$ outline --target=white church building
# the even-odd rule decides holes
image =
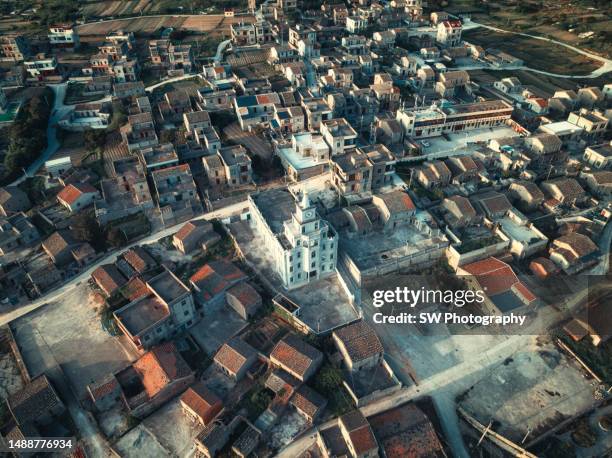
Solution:
[[[296,197],[287,190],[274,189],[249,196],[251,223],[254,230],[263,240],[271,261],[285,288],[292,289],[332,274],[336,270],[338,235],[326,220],[321,219],[306,193]]]

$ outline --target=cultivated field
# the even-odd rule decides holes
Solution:
[[[524,61],[525,65],[532,68],[553,73],[572,75],[585,75],[600,67],[601,63],[556,44],[545,41],[513,34],[497,32],[480,28],[463,32],[463,38],[467,41],[480,45],[485,48],[496,48],[506,52]]]
[[[88,16],[104,17],[146,13],[150,14],[159,11],[165,2],[149,0],[113,0],[109,1],[103,1],[87,3],[81,9],[82,13]]]
[[[609,32],[612,28],[612,3],[594,0],[585,0],[578,2],[571,0],[546,0],[542,1],[522,0],[500,0],[489,2],[483,2],[479,0],[450,0],[447,5],[443,5],[441,1],[430,3],[430,7],[435,11],[438,5],[443,10],[455,14],[469,14],[475,21],[509,30],[524,32],[549,37],[572,45],[591,50],[607,57],[612,54],[612,43],[609,39]]]
[[[226,18],[222,15],[216,15],[166,15],[119,19],[90,23],[79,26],[78,30],[81,36],[102,36],[107,34],[112,31],[121,30],[147,35],[152,34],[161,29],[171,27],[178,30],[183,30],[195,33],[201,33],[212,32],[225,35],[229,34],[231,24],[241,22],[254,22],[254,16],[243,16],[231,18]]]

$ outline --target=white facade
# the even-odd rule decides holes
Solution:
[[[298,287],[333,273],[336,269],[338,236],[326,221],[320,218],[315,207],[310,201],[307,194],[303,195],[299,202],[294,201],[295,209],[291,215],[290,219],[284,221],[279,232],[275,232],[266,219],[260,205],[275,205],[272,201],[266,201],[265,192],[255,198],[249,195],[250,211],[255,232],[262,237],[270,259],[285,288],[290,289]],[[280,207],[291,203],[285,201],[277,203]]]
[[[52,46],[67,47],[78,48],[80,43],[79,35],[76,30],[72,26],[68,25],[55,25],[50,27],[48,35],[48,38]]]
[[[461,42],[461,38],[462,26],[461,22],[457,20],[449,20],[438,24],[437,29],[436,41],[441,44],[447,47],[455,47],[459,46]]]

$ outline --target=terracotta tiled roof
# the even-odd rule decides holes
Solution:
[[[504,212],[512,208],[512,206],[504,194],[499,193],[495,192],[491,192],[476,198],[480,204],[487,213],[495,214]]]
[[[86,193],[93,193],[97,192],[97,189],[90,185],[86,183],[78,183],[74,184],[70,184],[64,187],[58,194],[58,198],[67,204],[71,205],[82,195]]]
[[[100,382],[93,384],[89,386],[91,395],[94,401],[94,402],[113,392],[114,391],[119,388],[119,384],[117,380],[113,374]]]
[[[111,264],[106,264],[98,267],[92,272],[91,276],[97,284],[107,295],[111,295],[119,288],[124,285],[127,281],[119,271],[115,265]]]
[[[452,204],[449,209],[456,217],[472,217],[476,216],[476,212],[469,200],[465,197],[456,195],[457,196],[452,196],[446,199],[454,203],[458,212],[457,214],[453,211]]]
[[[41,375],[25,385],[21,390],[8,397],[7,402],[10,409],[17,423],[22,424],[39,419],[43,415],[47,413],[61,403],[45,374]]]
[[[290,403],[297,409],[311,418],[317,416],[327,403],[327,400],[317,392],[305,385],[302,385],[291,399]]]
[[[191,374],[191,370],[177,350],[173,342],[168,342],[154,348],[145,354],[133,364],[134,369],[139,373],[145,390],[149,397],[153,397],[168,384],[176,380],[187,377]]]
[[[139,273],[143,273],[152,267],[156,265],[156,261],[152,257],[145,249],[139,246],[136,246],[123,253],[123,258],[129,263],[131,267]]]
[[[311,346],[298,337],[292,334],[287,336],[277,343],[271,353],[270,358],[275,360],[284,367],[301,377],[303,377],[314,362],[322,356],[319,350]]]
[[[198,382],[187,389],[181,397],[181,402],[186,405],[207,424],[211,421],[222,408],[222,404],[221,399],[217,396],[202,382]]]
[[[570,250],[579,258],[586,256],[597,251],[598,249],[594,242],[587,236],[576,232],[572,232],[556,239],[552,244],[556,247],[565,248]]]
[[[191,221],[184,224],[174,236],[176,239],[183,241],[188,237],[195,231],[199,229],[203,232],[207,230],[212,230],[212,224],[209,222],[201,220],[194,220],[196,221]]]
[[[562,178],[554,180],[545,182],[544,181],[544,185],[556,187],[565,200],[565,198],[574,198],[582,196],[586,193],[584,190],[576,180],[572,178]]]
[[[131,302],[143,297],[149,293],[148,287],[144,281],[139,277],[134,277],[123,287],[122,292],[125,298]]]
[[[237,338],[232,338],[221,347],[215,356],[214,359],[218,364],[228,369],[231,373],[235,374],[239,372],[245,363],[257,353],[255,349],[241,339]]]
[[[212,261],[202,267],[190,277],[190,281],[199,289],[205,300],[208,300],[226,290],[233,283],[241,279],[245,279],[246,275],[232,263],[228,261],[221,260],[219,261]]]
[[[383,347],[378,337],[372,328],[364,321],[360,321],[344,327],[338,330],[334,331],[334,335],[344,344],[350,357],[353,362],[357,362],[383,353]]]
[[[391,214],[415,210],[415,206],[410,197],[406,192],[400,191],[394,191],[384,194],[377,194],[376,197],[380,198]]]
[[[226,280],[229,281],[233,281],[241,279],[246,278],[246,275],[237,267],[231,262],[226,260],[215,260],[217,261],[212,261],[208,264],[212,267],[211,268]]]
[[[520,281],[510,266],[497,258],[489,257],[489,258],[462,266],[460,269],[475,277],[480,285],[488,296],[492,296],[506,292],[513,288],[519,292],[527,302],[533,302],[536,298]]]
[[[343,415],[340,420],[347,432],[356,454],[359,455],[378,448],[378,444],[370,426],[365,418],[358,409]]]
[[[228,290],[226,294],[231,295],[235,298],[246,308],[256,305],[262,300],[259,294],[249,283],[245,282],[241,282]]]
[[[431,422],[423,412],[413,404],[408,403],[369,418],[368,420],[387,458],[441,458],[445,456],[442,445]]]
[[[77,244],[70,232],[66,231],[56,231],[43,242],[43,247],[50,253],[54,256],[58,254],[69,246]]]

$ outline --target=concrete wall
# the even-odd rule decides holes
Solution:
[[[508,240],[501,241],[496,244],[470,251],[466,253],[460,253],[454,246],[449,245],[446,250],[446,256],[450,266],[456,270],[458,266],[460,266],[481,260],[491,256],[496,256],[508,250],[512,241]]]

